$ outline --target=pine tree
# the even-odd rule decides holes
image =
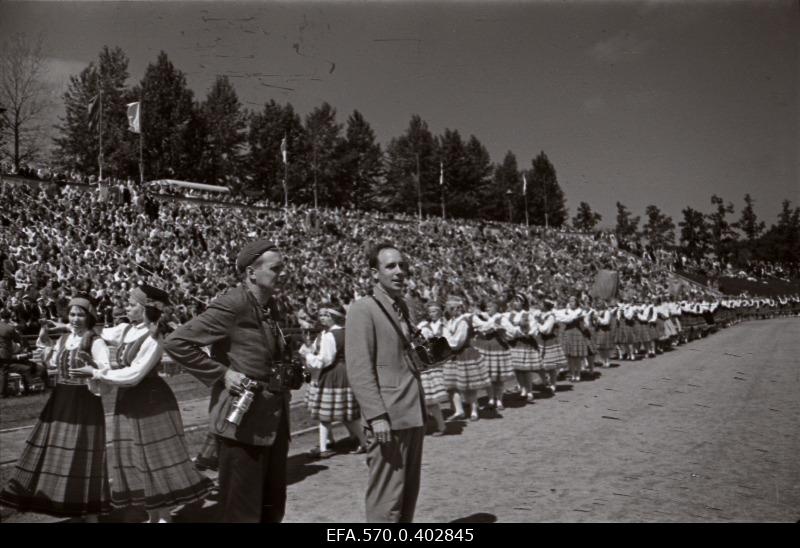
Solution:
[[[732,226],[737,228],[743,232],[748,242],[754,242],[764,230],[766,225],[763,221],[759,221],[753,207],[754,201],[749,193],[744,196],[745,206],[741,213],[740,220]]]
[[[188,127],[192,117],[193,103],[193,92],[188,88],[184,73],[174,67],[166,53],[161,51],[155,63],[147,66],[141,85],[142,117],[141,127],[144,140],[144,154],[145,172],[153,179],[178,177],[183,169],[200,159],[186,157],[184,153],[185,142],[190,138]]]
[[[383,156],[380,145],[376,141],[375,133],[360,112],[356,110],[350,116],[347,121],[344,152],[341,162],[342,175],[340,181],[345,193],[342,204],[363,209],[370,209],[375,207],[374,194],[384,172],[383,163]]]
[[[715,254],[720,260],[725,261],[731,250],[731,244],[736,238],[736,234],[731,225],[727,220],[727,215],[734,212],[734,208],[732,203],[725,204],[723,199],[713,194],[711,200],[712,205],[716,205],[716,210],[707,216],[710,233],[710,243]]]
[[[494,220],[513,221],[513,207],[520,199],[525,200],[521,195],[523,189],[522,178],[519,171],[516,156],[509,150],[505,156],[502,164],[495,165],[491,185],[485,186],[483,194],[483,209],[485,217]],[[532,192],[529,187],[526,192]]]
[[[560,227],[567,219],[566,200],[558,182],[555,168],[545,153],[541,151],[539,155],[532,160],[532,170],[526,173],[528,183],[530,222],[534,224],[545,225]],[[517,204],[517,210],[521,212],[524,208],[524,204]],[[524,216],[524,210],[521,215]]]
[[[573,227],[579,230],[586,231],[592,231],[602,219],[602,215],[593,211],[590,205],[586,202],[581,201],[576,214],[572,221]]]
[[[695,210],[690,207],[682,209],[683,219],[679,224],[681,230],[680,241],[685,253],[689,256],[699,260],[704,256],[709,244],[710,234],[706,219],[702,212]]]
[[[617,211],[616,224],[616,235],[617,239],[621,245],[630,244],[635,240],[637,240],[638,228],[640,221],[640,216],[633,217],[627,207],[620,202],[616,202]]]
[[[305,185],[307,170],[302,160],[307,149],[302,122],[290,103],[283,107],[271,99],[261,112],[255,113],[250,120],[247,139],[249,151],[246,169],[246,173],[250,186],[264,191],[269,198],[280,203],[284,201],[283,181],[285,172],[288,176],[289,196],[291,203],[307,202],[309,194]],[[287,143],[288,164],[285,169],[281,154],[281,143],[285,136]]]
[[[418,210],[418,189],[423,196],[431,196],[432,190],[437,188],[439,171],[438,154],[436,142],[425,121],[419,115],[413,115],[406,131],[403,135],[392,139],[387,148],[387,176],[385,181],[379,186],[377,198],[385,211],[399,211],[416,214]],[[422,208],[423,215],[436,215],[441,212],[436,211],[439,202],[423,201]]]
[[[662,213],[658,207],[654,205],[649,205],[646,209],[647,222],[643,228],[643,236],[648,239],[650,245],[657,249],[667,249],[674,245],[675,233],[675,225],[672,218]]]
[[[306,138],[310,149],[304,162],[310,169],[310,181],[308,181],[312,191],[312,199],[315,191],[318,197],[317,204],[331,206],[338,206],[344,201],[349,192],[339,186],[339,180],[342,170],[341,161],[344,151],[343,147],[344,142],[341,136],[342,125],[336,123],[336,110],[325,101],[321,106],[316,108],[306,116],[304,126]]]
[[[211,184],[225,184],[228,180],[240,176],[242,165],[242,151],[246,140],[247,116],[243,110],[235,90],[226,76],[218,76],[200,110],[206,132],[206,146],[204,151],[202,164],[203,168],[202,181]]]

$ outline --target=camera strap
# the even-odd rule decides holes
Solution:
[[[403,333],[397,323],[388,312],[381,302],[373,295],[372,298],[390,322],[394,328],[403,343],[404,348],[409,355],[409,360],[413,366],[412,371],[416,376],[419,376],[419,369],[413,359],[413,349],[410,342]],[[401,314],[411,330],[410,323],[403,313],[401,311]],[[414,333],[415,329],[410,332]]]

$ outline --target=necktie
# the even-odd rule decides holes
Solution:
[[[398,318],[398,322],[405,337],[409,337],[409,331],[408,324],[406,321],[407,315],[403,301],[394,300],[393,303],[393,307],[396,313]]]

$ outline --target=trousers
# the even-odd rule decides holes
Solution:
[[[365,500],[367,522],[411,523],[413,519],[420,486],[424,427],[392,431],[392,441],[381,446],[374,438],[370,440],[367,458],[369,469],[369,476]]]
[[[219,478],[221,521],[229,523],[280,523],[285,515],[287,475],[287,462],[289,443],[288,418],[283,413],[274,442],[271,446],[254,446],[219,437]]]

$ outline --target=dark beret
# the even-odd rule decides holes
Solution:
[[[272,240],[266,239],[261,239],[249,243],[244,246],[237,256],[236,263],[237,271],[242,272],[258,258],[264,253],[268,251],[278,251],[278,246]]]
[[[137,287],[139,287],[148,299],[154,300],[162,303],[166,305],[170,305],[169,294],[165,291],[159,288],[145,284],[141,284]]]

